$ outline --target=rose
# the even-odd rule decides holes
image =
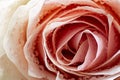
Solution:
[[[10,20],[6,21],[8,23],[8,32],[7,29],[5,28],[0,30],[5,30],[5,33],[7,31],[7,33],[4,40],[4,50],[2,50],[2,52],[6,52],[9,58],[17,67],[24,75],[26,75],[27,69],[27,61],[28,63],[28,67],[29,75],[39,78],[49,76],[47,77],[53,76],[53,79],[56,75],[51,74],[53,73],[57,74],[57,78],[61,78],[59,74],[65,74],[69,77],[70,74],[74,74],[77,77],[82,78],[81,76],[85,77],[89,77],[86,75],[95,76],[103,75],[108,76],[105,78],[115,78],[119,76],[119,63],[116,62],[116,59],[118,62],[119,54],[119,12],[118,8],[119,9],[120,8],[113,4],[120,4],[116,2],[118,1],[104,1],[103,3],[100,1],[87,1],[89,0],[83,1],[66,1],[61,0],[63,1],[46,1],[44,6],[42,7],[42,6],[41,2],[38,1],[39,3],[32,1],[30,1],[27,5],[20,7],[16,10],[14,14],[11,13],[12,17],[9,16]],[[88,61],[90,61],[86,59],[91,59],[90,66],[88,66]],[[79,51],[84,51],[83,54],[76,53],[78,52]],[[91,19],[95,21],[97,22],[95,22],[87,21],[87,20]],[[85,51],[89,51],[91,50],[93,54],[85,52]],[[76,46],[80,46],[80,47],[77,51]],[[74,59],[71,55],[70,54],[74,55]],[[70,56],[66,55],[68,52]],[[113,64],[114,60],[115,62],[117,64]],[[70,28],[71,29],[73,30],[69,32]],[[99,55],[98,56],[97,58],[95,54]],[[20,15],[23,13],[24,11],[24,15]],[[102,56],[103,60],[100,60]],[[39,40],[36,42],[37,38]],[[73,51],[70,53],[71,49]],[[74,28],[71,26],[75,26]],[[2,34],[3,38],[4,34]],[[1,42],[2,44],[2,40],[1,38]],[[70,50],[66,50],[66,48],[68,49]],[[94,51],[93,49],[95,49],[95,53]],[[78,66],[78,64],[80,65],[82,66]],[[59,33],[59,36],[55,36],[58,35]],[[53,36],[50,35],[53,34]],[[55,40],[58,39],[58,41]],[[116,44],[113,43],[116,42]],[[63,60],[60,59],[63,58]],[[115,70],[118,69],[118,71]],[[50,5],[53,4],[52,6]],[[115,45],[113,46],[110,45]],[[101,53],[98,52],[100,51]],[[109,69],[107,68],[110,67]],[[42,71],[39,70],[41,69]],[[94,70],[99,70],[97,71]]]
[[[119,66],[120,66],[119,62],[120,54],[119,48],[120,43],[119,41],[120,36],[119,19],[120,13],[118,5],[115,4],[120,4],[120,2],[116,0],[109,1],[109,0],[104,1],[100,0],[93,1],[89,0],[68,0],[70,1],[62,0],[57,1],[53,0],[46,0],[46,2],[39,0],[34,1],[32,0],[25,5],[18,8],[12,15],[6,22],[8,27],[4,29],[0,29],[7,31],[4,40],[4,48],[3,53],[5,49],[5,51],[8,57],[16,66],[23,75],[28,78],[29,75],[33,77],[40,78],[46,78],[51,80],[58,79],[85,79],[85,78],[93,80],[94,79],[114,79],[120,76]],[[2,37],[3,39],[4,35],[2,32]],[[2,38],[0,42],[2,43]],[[70,76],[73,74],[75,76]],[[27,72],[28,71],[28,76]]]

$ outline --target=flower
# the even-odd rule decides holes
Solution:
[[[120,23],[119,18],[120,20],[120,14],[119,7],[120,1],[118,0],[80,0],[39,0],[23,1],[25,0],[20,1],[18,0],[19,4],[13,0],[7,4],[18,4],[17,6],[9,8],[5,8],[7,10],[2,18],[3,21],[6,21],[2,24],[2,20],[0,23],[2,25],[1,30],[4,30],[1,35],[1,50],[2,55],[7,54],[8,58],[17,68],[20,72],[25,78],[35,80],[39,79],[58,80],[66,80],[70,79],[81,80],[97,80],[107,80],[107,79],[111,80],[115,79],[120,76],[120,59],[119,61],[120,55]],[[5,19],[7,14],[8,18],[7,21],[3,19]],[[8,16],[8,11],[10,13]]]

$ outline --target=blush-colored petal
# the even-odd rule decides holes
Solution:
[[[39,22],[39,18],[38,18],[41,12],[41,10],[45,2],[45,0],[36,0],[35,2],[34,0],[31,4],[33,4],[34,1],[34,5],[35,4],[38,4],[36,6],[32,7],[31,11],[30,9],[28,24],[28,28],[27,30],[28,34],[27,32],[27,37],[32,33],[37,26],[37,25]]]
[[[77,64],[75,63],[79,64],[77,63],[83,63],[88,50],[88,41],[87,40],[83,42],[80,46],[76,54],[70,64]]]
[[[66,6],[72,4],[76,4],[85,5],[88,4],[86,5],[95,7],[97,6],[93,1],[89,0],[68,0],[70,1],[64,0],[49,0],[52,1]]]
[[[110,10],[114,12],[112,13],[116,13],[112,16],[116,18],[114,19],[118,18],[119,21],[120,17],[120,13],[119,15],[120,11],[120,9],[119,11],[120,7],[119,3],[120,5],[120,0],[99,0],[102,1],[104,3],[108,4],[107,5],[106,8],[108,5],[111,9]],[[118,15],[115,15],[116,14]]]
[[[87,53],[85,57],[85,60],[83,64],[78,66],[78,70],[85,70],[88,66],[88,64],[92,64],[91,63],[94,59],[96,55],[97,48],[97,44],[96,41],[93,36],[89,35],[89,31],[86,30],[87,33],[88,31],[88,34],[86,34],[88,39],[88,43],[89,45]]]
[[[38,78],[47,78],[47,79],[51,77],[52,78],[54,79],[56,77],[54,75],[47,70],[46,71],[45,65],[46,63],[46,68],[48,64],[46,62],[46,58],[45,60],[46,56],[45,54],[46,54],[44,50],[43,46],[42,42],[43,43],[41,38],[43,37],[39,36],[37,36],[41,34],[37,34],[37,32],[33,34],[28,38],[28,39],[25,45],[24,49],[24,53],[26,58],[28,62],[28,71],[30,75]]]
[[[117,30],[115,26],[117,25],[113,24],[110,26],[108,38],[108,58],[112,57],[120,48],[120,40],[119,42],[120,38],[120,34],[118,30]]]
[[[94,34],[93,34],[97,43],[97,47],[98,46],[95,59],[91,62],[90,66],[86,67],[89,68],[93,67],[91,68],[93,68],[100,65],[101,64],[105,61],[106,61],[107,55],[107,42],[105,38],[103,37],[105,36],[103,36],[98,33],[94,32]]]
[[[97,71],[94,71],[90,73],[86,73],[86,74],[92,74],[92,75],[110,75],[110,76],[119,73],[119,70],[120,70],[120,61],[117,61],[120,58],[120,51],[118,51],[115,55],[105,62],[99,66],[93,69]],[[114,64],[114,66],[112,68],[111,65],[113,65]],[[116,65],[115,65],[116,64]],[[101,68],[101,69],[100,68]],[[98,69],[98,70],[97,69]],[[100,69],[100,70],[99,69]]]

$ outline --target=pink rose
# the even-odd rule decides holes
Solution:
[[[3,22],[3,26],[1,21],[0,21],[2,33],[0,36],[1,42],[0,40],[1,50],[2,56],[7,54],[9,60],[16,66],[18,70],[26,79],[39,80],[96,80],[112,80],[118,78],[120,75],[120,9],[120,0],[45,0],[35,0],[27,1],[21,0],[19,4],[16,3],[18,6],[8,8],[10,0],[6,9],[8,9],[2,17]],[[5,19],[7,18],[6,15],[9,15],[7,21]],[[15,5],[15,0],[11,1]],[[10,12],[10,14],[7,13]],[[5,8],[0,8],[3,9]]]

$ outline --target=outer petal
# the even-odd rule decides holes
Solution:
[[[38,4],[37,4],[30,10],[29,17],[28,26],[27,31],[28,31],[27,35],[27,39],[24,49],[25,56],[28,62],[28,71],[29,75],[30,75],[34,77],[40,78],[42,77],[51,78],[51,80],[54,80],[52,79],[56,77],[51,73],[49,73],[46,69],[46,67],[44,70],[44,61],[43,63],[45,56],[44,51],[42,47],[43,47],[42,42],[41,33],[43,32],[39,32],[44,28],[40,27],[39,28],[38,30],[37,26],[38,28],[39,19],[39,15],[40,17],[42,7],[44,7],[43,5],[45,1],[46,0],[38,0]],[[35,53],[35,50],[33,50],[37,47],[35,46],[36,42],[38,46],[39,45],[38,47],[37,45],[40,61],[37,60],[34,53]]]
[[[26,79],[25,80],[27,79],[19,72],[14,64],[10,61],[6,55],[6,54],[3,48],[3,41],[5,34],[6,33],[8,28],[8,24],[13,14],[17,8],[21,5],[25,4],[28,0],[0,0],[0,80],[19,80],[24,79],[22,80]]]
[[[27,80],[18,70],[14,64],[8,59],[7,55],[4,55],[0,57],[0,80]]]
[[[8,26],[7,26],[9,22],[12,15],[19,6],[26,3],[28,0],[0,0],[0,57],[3,53],[4,54],[3,46],[3,42],[4,36],[7,30]]]
[[[4,45],[5,52],[6,52],[8,57],[17,67],[20,72],[29,80],[29,79],[32,80],[38,80],[34,78],[33,78],[28,75],[28,65],[23,52],[23,48],[26,41],[26,31],[28,19],[29,12],[32,7],[37,4],[38,0],[31,0],[29,3],[24,6],[20,6],[15,12],[12,16],[8,25],[8,30],[6,36],[5,34]],[[21,0],[19,1],[23,1],[25,0]]]

